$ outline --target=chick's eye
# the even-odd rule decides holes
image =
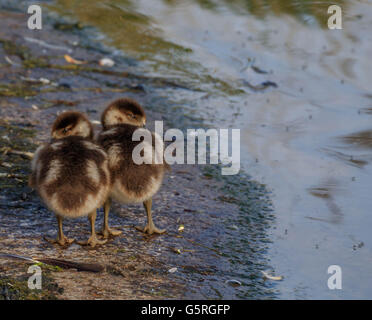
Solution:
[[[62,131],[63,134],[65,134],[69,132],[70,130],[71,132],[71,128],[63,128]]]

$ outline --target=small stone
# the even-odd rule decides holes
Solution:
[[[111,59],[107,58],[103,58],[99,60],[99,64],[100,66],[104,66],[111,67],[115,65],[115,62]]]
[[[228,280],[226,280],[225,283],[228,284],[233,287],[238,287],[242,285],[240,281],[232,279]]]
[[[45,78],[40,78],[39,81],[44,84],[50,84],[50,80]]]

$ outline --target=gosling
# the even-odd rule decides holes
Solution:
[[[67,246],[73,243],[75,239],[69,239],[64,235],[62,226],[64,218],[75,218],[88,216],[91,228],[91,236],[86,242],[77,242],[82,245],[89,245],[94,248],[97,244],[103,244],[108,240],[98,240],[95,231],[96,209],[102,206],[107,199],[110,189],[110,176],[107,155],[104,150],[93,142],[93,128],[86,116],[79,112],[70,111],[60,114],[53,124],[51,133],[52,137],[51,142],[39,147],[36,151],[32,161],[29,185],[36,190],[48,208],[56,214],[58,225],[58,235],[56,240],[43,238],[52,243],[56,243],[62,246]]]
[[[108,217],[112,199],[124,204],[135,203],[143,203],[147,216],[147,225],[143,228],[136,228],[141,231],[150,235],[154,233],[161,234],[165,232],[165,229],[158,229],[155,225],[152,218],[152,198],[158,191],[162,183],[165,170],[169,168],[168,164],[164,163],[160,164],[136,164],[133,160],[132,155],[134,149],[141,141],[132,141],[133,133],[146,124],[146,116],[142,107],[134,100],[127,98],[122,98],[115,101],[108,105],[102,115],[101,120],[103,130],[99,135],[97,141],[104,148],[108,155],[109,163],[109,168],[111,175],[111,191],[109,197],[104,206],[104,223],[102,233],[104,239],[122,233],[117,230],[110,229],[108,223]],[[153,142],[152,147],[152,151],[154,155],[154,143],[155,135],[151,132]]]

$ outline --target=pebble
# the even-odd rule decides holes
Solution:
[[[111,59],[107,58],[103,58],[99,60],[99,64],[100,66],[104,66],[111,67],[115,65],[115,62]]]
[[[242,283],[240,281],[232,279],[228,280],[226,280],[225,283],[228,284],[233,287],[238,287],[242,285]]]

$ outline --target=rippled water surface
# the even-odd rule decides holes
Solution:
[[[136,68],[147,74],[178,82],[179,88],[155,89],[158,96],[167,97],[169,114],[177,114],[185,125],[192,127],[202,123],[206,126],[241,128],[243,171],[271,189],[276,218],[269,235],[271,245],[266,255],[276,274],[284,276],[284,280],[275,285],[279,298],[372,298],[372,239],[370,230],[372,225],[371,167],[372,153],[372,63],[372,1],[289,1],[219,0],[171,1],[60,0],[51,6],[58,12],[79,20],[85,25],[96,26],[102,33],[102,41],[138,62]],[[328,5],[337,3],[343,8],[343,30],[328,30],[326,26]],[[343,289],[330,291],[327,286],[327,268],[333,264],[340,265],[343,271]]]

